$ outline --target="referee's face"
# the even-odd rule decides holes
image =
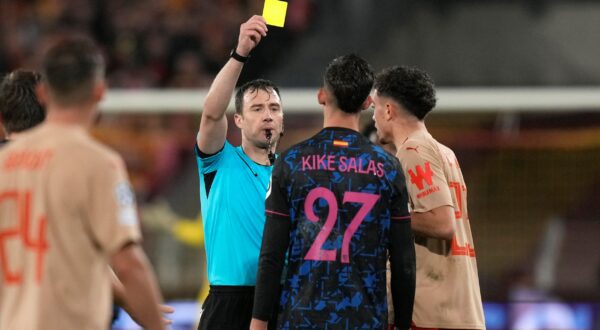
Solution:
[[[283,130],[283,113],[280,98],[277,93],[272,89],[265,90],[261,89],[251,91],[247,91],[243,98],[243,106],[242,115],[235,115],[235,122],[242,132],[242,138],[259,148],[267,148],[270,139],[271,145],[275,145],[278,141]]]

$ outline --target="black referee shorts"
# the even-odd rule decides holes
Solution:
[[[252,317],[254,294],[254,286],[217,286],[211,285],[208,295],[202,306],[202,312],[198,329],[203,330],[248,330]],[[269,329],[276,329],[276,318],[277,312],[269,322]]]

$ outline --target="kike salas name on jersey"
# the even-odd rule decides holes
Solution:
[[[316,155],[311,155],[302,156],[301,161],[302,166],[301,169],[303,171],[322,170],[374,175],[381,177],[385,176],[384,164],[373,160],[367,160],[362,158],[334,155]]]

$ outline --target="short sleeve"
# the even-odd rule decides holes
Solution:
[[[141,237],[135,197],[128,179],[124,163],[120,157],[115,155],[114,157],[108,157],[97,163],[88,174],[90,183],[90,195],[87,199],[87,209],[91,232],[94,240],[100,247],[104,251],[110,255],[116,252],[127,243],[140,241]]]
[[[222,159],[226,149],[233,148],[226,140],[224,146],[220,150],[213,154],[208,155],[203,153],[198,147],[197,143],[194,144],[194,150],[198,166],[199,174],[205,174],[210,173],[216,171]]]
[[[453,207],[452,199],[447,180],[444,174],[443,161],[438,157],[436,157],[435,151],[430,149],[425,145],[421,145],[411,141],[407,141],[397,152],[398,159],[402,165],[403,170],[406,180],[406,185],[411,201],[412,211],[419,212],[426,212],[441,206],[449,206]]]

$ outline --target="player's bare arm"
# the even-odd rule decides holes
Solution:
[[[111,264],[114,271],[123,288],[124,298],[131,313],[136,317],[136,321],[140,323],[146,329],[155,329],[164,330],[165,326],[161,317],[161,312],[159,308],[162,298],[157,285],[156,280],[152,274],[149,263],[140,247],[136,244],[129,244],[114,254],[111,259]]]
[[[204,153],[211,154],[218,152],[223,146],[226,138],[227,128],[227,119],[225,113],[228,106],[236,84],[243,67],[243,63],[231,57],[215,78],[209,90],[205,101],[198,134],[197,139],[198,148]],[[263,37],[266,37],[268,31],[265,20],[262,16],[255,15],[240,26],[240,33],[238,39],[238,43],[235,50],[237,54],[245,57],[249,56],[250,52],[256,47]]]
[[[455,231],[454,224],[454,209],[450,206],[444,205],[425,212],[412,212],[411,215],[412,222],[411,223],[413,231],[419,235],[423,236],[448,240],[452,240]]]
[[[268,322],[266,321],[264,321],[253,318],[250,325],[250,330],[266,330],[267,328]]]
[[[112,277],[111,285],[113,294],[113,299],[116,304],[125,310],[134,321],[140,325],[142,325],[142,321],[140,319],[126,302],[126,298],[125,289],[120,281],[111,269]],[[164,314],[170,314],[175,311],[173,307],[166,305],[160,305],[159,307],[160,311]],[[165,325],[169,325],[173,323],[173,321],[163,316],[163,322]]]

